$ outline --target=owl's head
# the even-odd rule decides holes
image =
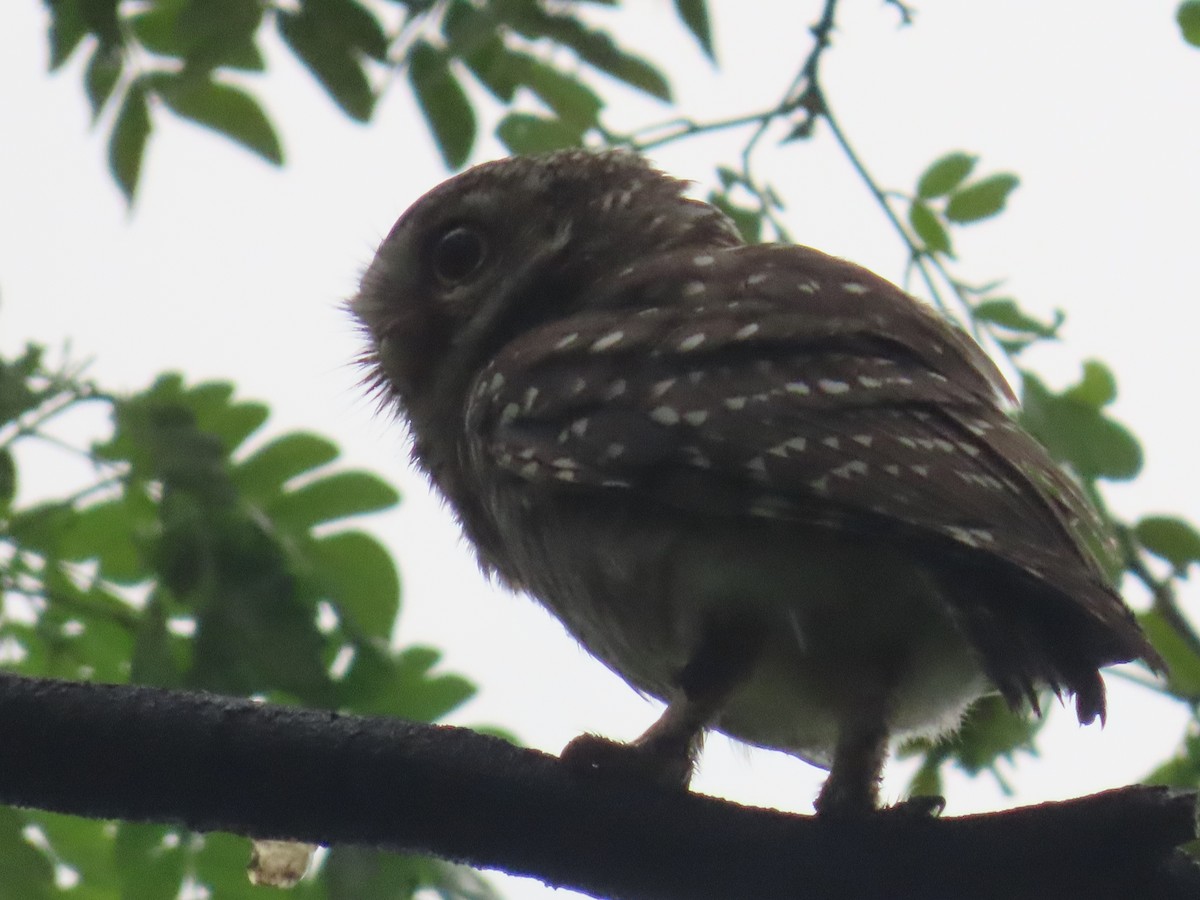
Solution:
[[[350,308],[367,330],[371,345],[367,362],[377,366],[381,385],[408,410],[430,394],[445,394],[434,383],[447,379],[463,379],[511,338],[534,325],[576,312],[589,288],[613,276],[646,255],[679,248],[735,246],[742,241],[729,219],[712,205],[683,196],[687,183],[667,176],[631,152],[567,150],[539,156],[517,157],[482,164],[446,181],[419,199],[397,222],[380,247]]]

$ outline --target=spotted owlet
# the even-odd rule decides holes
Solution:
[[[667,702],[662,719],[629,745],[586,736],[568,746],[568,757],[587,766],[624,766],[686,785],[703,732],[711,728],[752,744],[787,751],[831,770],[816,804],[822,815],[862,815],[875,808],[889,737],[953,729],[972,700],[994,690],[1015,706],[1044,688],[1072,694],[1081,723],[1105,716],[1102,666],[1142,658],[1154,669],[1162,665],[1101,565],[1105,530],[1078,488],[1006,411],[1014,399],[1002,376],[976,343],[925,305],[862,267],[800,245],[747,245],[726,216],[632,153],[568,151],[483,164],[436,187],[404,213],[382,244],[350,306],[369,336],[368,362],[385,397],[399,408],[412,431],[414,459],[449,503],[487,572],[545,604],[589,651],[639,690]]]

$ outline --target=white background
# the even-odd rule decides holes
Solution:
[[[555,752],[585,729],[625,739],[639,733],[658,712],[585,654],[531,601],[494,590],[483,581],[444,511],[407,467],[404,433],[363,398],[352,361],[361,343],[341,306],[383,235],[407,205],[446,175],[405,84],[394,84],[369,128],[351,124],[277,46],[270,46],[272,75],[250,82],[284,135],[288,165],[277,171],[211,134],[158,113],[134,213],[127,212],[105,169],[105,127],[89,130],[79,58],[54,78],[46,76],[45,14],[35,0],[9,0],[0,14],[0,352],[11,354],[29,339],[94,360],[90,373],[108,388],[138,389],[164,369],[237,382],[242,397],[272,404],[271,431],[314,429],[341,441],[347,463],[398,478],[406,497],[401,509],[368,524],[399,556],[406,590],[398,640],[443,647],[446,667],[477,680],[483,692],[453,720],[504,725],[532,746]],[[828,97],[853,141],[884,186],[910,189],[923,166],[950,149],[983,153],[982,171],[1015,170],[1023,181],[1004,216],[958,236],[963,275],[976,281],[1007,276],[1009,290],[1034,312],[1069,311],[1065,346],[1038,354],[1036,364],[1062,385],[1088,355],[1110,362],[1122,387],[1115,413],[1145,441],[1148,465],[1136,484],[1112,490],[1113,503],[1126,516],[1161,511],[1200,516],[1195,383],[1200,217],[1200,51],[1184,46],[1173,21],[1174,0],[1074,3],[1014,0],[1003,3],[919,2],[917,27],[898,30],[896,13],[878,0],[845,0],[824,74]],[[665,65],[687,113],[705,120],[772,105],[807,51],[819,3],[757,0],[721,6],[715,28],[724,69],[714,75],[661,0],[644,0],[614,19],[625,42]],[[949,779],[949,813],[961,813],[1094,791],[1136,780],[1179,742],[1187,717],[1179,706],[1111,677],[1109,726],[1081,729],[1057,708],[1044,734],[1041,759],[1024,758],[1011,778],[1019,795],[1006,799],[990,779]],[[789,202],[788,223],[797,239],[900,279],[905,254],[822,127],[815,139],[765,153],[770,178]],[[744,750],[719,737],[711,740],[695,788],[746,802],[808,811],[823,773],[779,754]],[[660,150],[654,157],[665,169],[709,185],[713,160],[737,145],[723,138]],[[79,473],[42,450],[43,457],[22,460],[22,500],[56,492]],[[663,119],[669,110],[638,100],[613,110],[607,124],[621,130]],[[550,895],[536,883],[504,879],[503,890],[511,898]],[[885,796],[899,798],[911,769],[896,764],[884,784]],[[502,155],[494,141],[483,140],[476,159]]]

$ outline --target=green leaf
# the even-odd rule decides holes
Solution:
[[[608,34],[590,28],[570,14],[547,12],[538,5],[521,0],[507,0],[493,5],[499,15],[521,34],[530,39],[546,38],[571,49],[585,62],[597,69],[641,91],[669,103],[671,95],[669,84],[660,72],[648,62],[619,48]]]
[[[132,584],[147,580],[152,574],[138,552],[136,538],[138,531],[148,531],[153,523],[134,514],[136,507],[122,498],[90,505],[79,511],[66,529],[59,546],[60,557],[69,561],[98,560],[101,576],[114,582]]]
[[[178,115],[219,133],[240,144],[274,165],[282,165],[283,159],[280,141],[273,127],[258,102],[248,94],[237,88],[205,79],[181,78],[161,93],[163,100]]]
[[[1019,185],[1019,178],[1010,174],[997,174],[981,180],[953,192],[947,204],[945,214],[950,221],[965,223],[977,221],[994,216],[1004,209],[1009,194]]]
[[[449,0],[442,22],[442,29],[446,42],[446,49],[450,55],[464,58],[482,48],[502,41],[498,33],[498,20],[487,6],[481,8],[476,6],[469,0]]]
[[[93,121],[97,119],[116,85],[122,70],[122,57],[119,49],[97,43],[89,60],[84,76],[85,91],[91,108]]]
[[[122,885],[122,896],[144,898],[173,898],[179,893],[186,871],[186,860],[182,843],[168,842],[168,835],[177,834],[176,829],[167,826],[122,821],[119,826],[114,848],[114,855]]]
[[[459,675],[431,675],[430,670],[440,661],[441,653],[429,647],[409,647],[397,655],[389,651],[385,641],[377,639],[371,642],[359,644],[347,676],[339,686],[340,704],[360,713],[401,716],[412,721],[433,722],[444,716],[475,694],[475,687]]]
[[[349,616],[355,626],[369,635],[387,640],[390,636],[400,605],[400,581],[394,562],[385,548],[371,536],[359,531],[348,531],[314,541],[310,554],[317,576],[340,615]]]
[[[513,101],[516,91],[523,83],[530,64],[530,57],[510,50],[500,38],[493,36],[492,40],[484,42],[461,54],[462,61],[483,86],[495,97],[507,105]]]
[[[48,502],[21,511],[12,516],[8,524],[8,533],[25,548],[52,556],[57,555],[57,549],[64,535],[76,520],[76,514],[68,504],[57,502]]]
[[[977,321],[986,322],[1014,332],[1029,334],[1048,339],[1056,339],[1065,317],[1061,311],[1056,311],[1053,323],[1047,324],[1025,313],[1013,298],[991,298],[981,302],[972,309],[972,315]]]
[[[581,133],[596,124],[603,102],[590,88],[573,78],[540,61],[532,60],[527,69],[525,83],[555,114],[558,119]]]
[[[371,10],[353,0],[305,0],[305,11],[317,18],[319,26],[346,46],[353,48],[380,62],[387,61],[389,41],[382,25]]]
[[[1013,710],[997,695],[991,695],[978,702],[969,710],[955,741],[959,765],[967,772],[973,775],[992,767],[1001,759],[1012,761],[1018,752],[1035,753],[1034,737],[1044,724],[1044,719]]]
[[[761,209],[750,209],[739,206],[728,199],[726,195],[713,192],[709,195],[708,201],[730,217],[747,243],[753,244],[761,241],[764,214]]]
[[[115,410],[117,424],[112,441],[93,449],[100,458],[129,461],[132,478],[148,481],[161,480],[168,491],[185,491],[213,506],[229,505],[236,497],[227,473],[227,456],[230,451],[230,431],[243,423],[236,421],[255,411],[253,405],[223,406],[218,410],[204,409],[197,395],[199,388],[187,395],[163,387],[161,381],[150,392],[117,402]]]
[[[1084,481],[1100,478],[1112,480],[1127,480],[1136,476],[1142,465],[1142,453],[1139,443],[1125,427],[1107,417],[1095,406],[1072,397],[1069,390],[1060,395],[1053,394],[1035,375],[1022,370],[1024,389],[1022,422],[1057,460],[1068,462]]]
[[[80,0],[78,8],[86,28],[102,43],[114,45],[121,45],[123,38],[118,12],[119,0]]]
[[[680,18],[699,43],[706,56],[715,63],[716,59],[713,43],[711,29],[706,0],[674,0],[675,9]]]
[[[184,72],[190,75],[204,75],[217,68],[225,67],[256,71],[263,71],[264,60],[254,41],[262,20],[264,6],[254,0],[156,0],[143,10],[129,17],[128,24],[134,36],[150,53],[185,60]]]
[[[82,620],[83,630],[76,636],[69,638],[70,656],[76,663],[75,669],[61,671],[57,676],[74,678],[87,677],[101,682],[120,683],[127,681],[129,676],[129,663],[134,647],[134,635],[125,622],[118,622],[101,615],[87,615],[78,617]],[[72,604],[85,608],[88,601],[88,594],[83,594]],[[64,593],[59,585],[54,591],[59,594]]]
[[[926,204],[918,200],[911,204],[909,212],[909,222],[916,234],[924,244],[924,249],[930,253],[940,253],[946,255],[952,255],[951,241],[947,231],[940,221],[936,213]]]
[[[29,814],[12,807],[0,806],[0,859],[3,863],[3,877],[0,881],[0,898],[11,900],[45,900],[63,897],[55,885],[54,864],[41,852],[32,846],[25,838],[23,833]]]
[[[959,730],[953,734],[939,738],[921,738],[908,741],[901,747],[900,756],[905,757],[924,753],[926,757],[912,784],[913,793],[921,796],[940,793],[941,780],[939,770],[945,763],[953,761],[971,777],[989,771],[998,781],[1007,794],[1011,792],[1000,776],[997,766],[1000,761],[1013,762],[1019,753],[1036,755],[1035,737],[1044,724],[1044,719],[1011,710],[999,695],[992,694],[982,698],[970,707]]]
[[[129,18],[129,25],[132,33],[145,49],[156,55],[179,58],[185,57],[194,45],[194,37],[180,27],[180,17],[188,5],[188,0],[157,0]]]
[[[6,513],[15,496],[17,480],[15,460],[10,450],[5,447],[0,447],[0,513]]]
[[[446,54],[424,41],[419,41],[412,47],[409,58],[409,77],[416,97],[447,167],[454,169],[462,167],[469,157],[476,135],[475,115],[466,93],[449,67]]]
[[[930,165],[920,176],[917,186],[917,197],[927,200],[945,195],[959,187],[971,173],[978,161],[979,157],[961,152],[953,152],[943,156]]]
[[[332,686],[322,657],[326,641],[317,629],[315,599],[304,591],[303,579],[298,579],[290,567],[287,550],[271,527],[256,517],[229,516],[210,519],[201,524],[207,528],[208,573],[200,589],[178,600],[187,602],[195,613],[196,626],[191,669],[185,681],[189,687],[241,695],[256,693],[279,695],[276,699],[301,701],[311,705],[328,705],[332,699]]]
[[[1187,43],[1200,47],[1200,0],[1184,0],[1177,9],[1176,18],[1182,36]]]
[[[728,191],[731,186],[743,183],[743,177],[736,171],[726,166],[718,166],[716,170],[717,177],[720,182],[723,189]]]
[[[395,696],[399,702],[396,713],[413,721],[434,722],[448,714],[472,697],[476,692],[474,685],[463,677],[452,674],[430,675],[430,670],[441,660],[441,653],[431,648],[423,647],[411,647],[401,652],[396,658],[398,678]]]
[[[1179,518],[1163,516],[1148,516],[1141,519],[1134,528],[1134,534],[1141,545],[1150,552],[1168,561],[1179,575],[1183,575],[1191,564],[1200,562],[1200,533],[1189,523]]]
[[[254,402],[229,402],[234,386],[226,382],[207,382],[195,386],[186,395],[185,402],[195,410],[197,424],[200,429],[213,434],[220,438],[226,454],[231,454],[264,424],[269,415],[269,409],[265,404]]]
[[[48,398],[46,390],[38,385],[43,376],[42,362],[43,348],[29,343],[20,357],[7,363],[0,357],[0,424],[13,421],[21,415],[34,409]]]
[[[50,58],[48,68],[51,73],[58,70],[70,57],[88,31],[79,7],[79,0],[57,0],[44,4],[51,17],[49,30]]]
[[[587,54],[581,54],[584,60],[603,72],[637,89],[666,103],[672,102],[672,93],[668,82],[658,69],[650,63],[634,55],[618,51],[615,45],[605,36],[607,40],[593,47],[589,45]]]
[[[109,141],[109,168],[128,204],[132,205],[139,179],[145,150],[151,127],[148,107],[143,86],[140,82],[134,82],[126,92]]]
[[[116,895],[116,874],[112,857],[113,839],[106,833],[110,823],[73,816],[39,811],[29,813],[30,822],[42,831],[49,842],[56,857],[80,874],[80,886],[97,891],[96,898],[104,896],[100,891],[108,891],[112,897]],[[70,897],[76,890],[59,896]]]
[[[1153,645],[1167,663],[1168,671],[1166,678],[1168,690],[1177,696],[1193,701],[1200,699],[1200,657],[1193,652],[1190,642],[1179,634],[1157,611],[1152,610],[1138,615],[1138,621]]]
[[[266,444],[234,467],[232,476],[235,483],[246,496],[262,499],[278,494],[291,479],[334,461],[340,455],[337,445],[323,437],[312,433],[294,432],[279,437]]]
[[[1184,789],[1195,789],[1200,786],[1200,736],[1193,734],[1185,737],[1181,752],[1156,768],[1153,772],[1139,780],[1145,784],[1162,785]]]
[[[358,471],[339,473],[314,481],[281,496],[267,508],[270,515],[291,526],[304,528],[350,516],[359,515],[392,507],[399,501],[399,495],[393,487],[374,474]]]
[[[1087,360],[1083,365],[1083,375],[1080,382],[1065,391],[1062,396],[1066,399],[1099,409],[1112,403],[1117,397],[1117,386],[1115,378],[1107,367],[1103,363],[1093,360]]]
[[[527,154],[580,146],[582,141],[582,135],[580,131],[557,119],[549,119],[526,113],[510,113],[503,118],[496,129],[497,136],[512,154]]]
[[[281,35],[285,42],[343,111],[355,121],[365,122],[370,119],[377,98],[372,90],[355,48],[346,44],[337,33],[325,29],[319,17],[313,14],[306,3],[299,13],[279,13],[277,18]]]
[[[220,832],[209,832],[204,835],[203,844],[194,854],[192,862],[195,879],[209,889],[208,897],[218,900],[285,900],[294,896],[327,900],[323,892],[301,893],[301,889],[309,885],[304,882],[293,891],[282,891],[250,885],[246,872],[249,849],[246,837]]]
[[[152,596],[141,616],[135,636],[134,646],[130,662],[130,678],[132,682],[170,688],[180,688],[183,682],[181,669],[176,660],[173,646],[178,639],[168,630],[166,613],[161,596]]]

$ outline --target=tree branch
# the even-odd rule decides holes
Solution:
[[[142,687],[84,684],[0,674],[0,801],[93,817],[170,822],[190,828],[332,844],[356,844],[432,854],[482,867],[493,867],[601,896],[626,898],[773,897],[840,898],[1063,898],[1168,900],[1199,895],[1200,870],[1176,847],[1195,837],[1195,794],[1138,786],[1075,800],[980,816],[934,819],[893,811],[859,822],[829,822],[571,772],[552,757],[464,729],[253,703],[243,700]]]

